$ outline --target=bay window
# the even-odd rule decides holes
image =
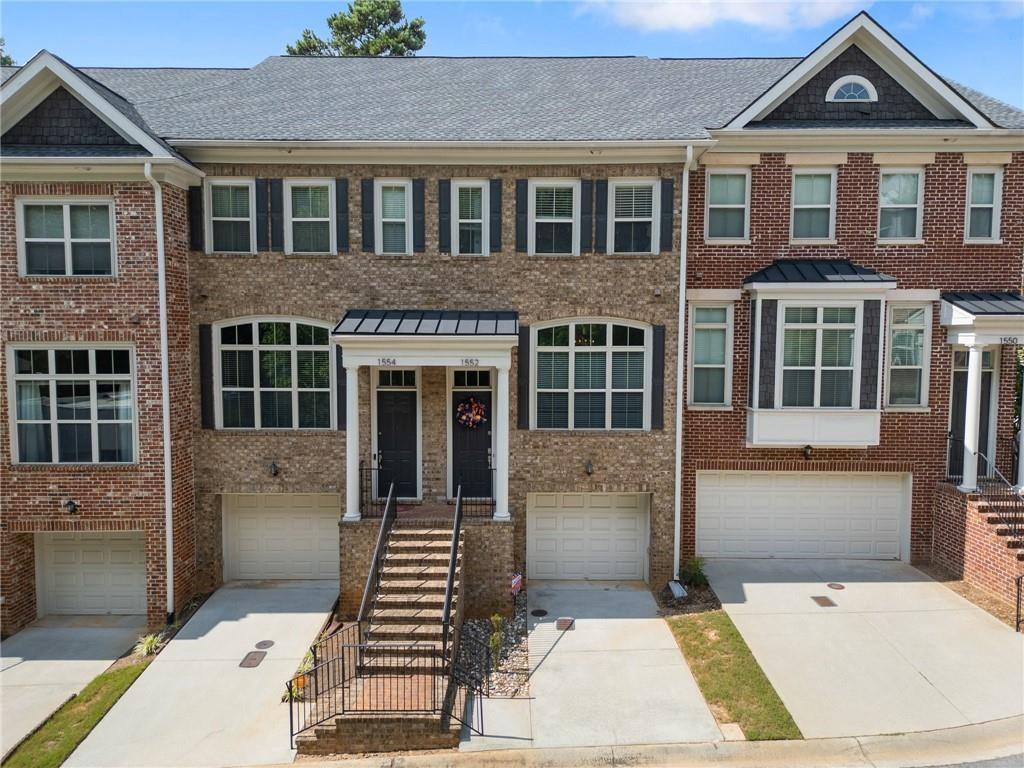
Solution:
[[[697,406],[723,406],[730,404],[731,380],[732,341],[731,334],[732,306],[704,306],[691,304],[690,383],[690,404]]]
[[[968,168],[967,213],[965,240],[972,241],[998,241],[1000,234],[1002,168]]]
[[[256,236],[255,207],[255,182],[251,179],[232,179],[209,179],[206,188],[206,209],[209,213],[207,220],[207,237],[206,242],[210,244],[210,251],[216,253],[233,253],[250,254],[255,253]]]
[[[217,331],[217,371],[219,427],[234,429],[329,429],[332,425],[332,405],[333,371],[328,327],[317,323],[269,318],[221,325]]]
[[[858,352],[857,326],[858,310],[857,306],[784,306],[783,311],[781,371],[781,403],[783,407],[849,408],[854,406]]]
[[[285,185],[285,252],[292,254],[332,254],[336,252],[334,218],[334,182],[311,180],[286,180]]]
[[[923,184],[923,171],[919,169],[883,169],[880,175],[879,214],[878,239],[887,241],[916,240],[921,239],[922,229]]]
[[[15,423],[14,453],[19,463],[132,463],[135,459],[135,418],[133,360],[130,348],[93,348],[63,347],[55,349],[14,349],[13,354],[13,371]]]
[[[570,256],[579,254],[580,228],[580,185],[578,180],[531,180],[529,184],[529,216],[528,245],[530,255],[549,255]]]
[[[923,406],[927,401],[927,369],[929,317],[928,306],[901,307],[895,306],[890,309],[889,323],[888,386],[887,404],[892,407]]]
[[[108,276],[114,274],[114,208],[112,200],[85,200],[19,199],[17,205],[17,225],[20,274],[31,276]]]
[[[791,226],[791,239],[795,241],[832,241],[835,235],[835,201],[836,169],[803,169],[793,172]]]

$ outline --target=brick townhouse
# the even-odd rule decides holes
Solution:
[[[1022,562],[979,511],[987,487],[1021,479],[1015,451],[1018,354],[1024,335],[1024,113],[935,73],[863,13],[804,58],[714,60],[624,58],[338,59],[275,57],[243,70],[76,68],[44,50],[21,68],[4,68],[0,198],[0,322],[3,340],[0,441],[0,605],[5,636],[50,613],[142,613],[157,627],[195,595],[239,579],[331,579],[339,583],[341,614],[358,613],[383,516],[450,521],[457,496],[463,511],[466,611],[479,615],[506,609],[509,578],[644,580],[660,590],[689,556],[877,558],[940,563],[1006,599]]]

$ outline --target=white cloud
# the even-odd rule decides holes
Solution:
[[[608,13],[619,23],[647,31],[679,30],[688,31],[708,28],[723,22],[733,22],[766,29],[814,28],[836,20],[844,21],[871,4],[862,0],[785,0],[762,2],[755,0],[660,0],[653,2],[641,0],[598,0],[585,4],[593,8],[599,8]]]

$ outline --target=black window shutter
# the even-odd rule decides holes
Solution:
[[[608,204],[608,181],[603,179],[595,181],[595,220],[596,228],[594,240],[594,252],[603,253],[607,250],[607,226]]]
[[[674,182],[672,178],[663,178],[661,182],[660,223],[659,250],[662,252],[671,251],[673,246],[672,239],[674,212]]]
[[[594,213],[594,182],[590,180],[582,180],[580,188],[581,192],[580,252],[591,252],[593,245]]]
[[[489,214],[490,218],[489,225],[490,253],[500,253],[502,248],[502,179],[492,179],[489,183]]]
[[[655,325],[652,329],[653,333],[652,344],[652,373],[650,419],[651,429],[664,429],[665,369],[665,325]]]
[[[269,179],[256,179],[255,183],[256,251],[265,252],[270,249],[269,242]]]
[[[516,252],[527,252],[528,248],[528,180],[520,179],[516,181]]]
[[[361,186],[362,250],[366,252],[375,252],[374,235],[374,179],[361,179]]]
[[[336,227],[336,242],[338,251],[344,253],[349,251],[349,217],[348,184],[347,178],[336,178],[335,183]]]
[[[270,193],[270,250],[275,251],[284,251],[283,179],[271,179],[269,183]]]
[[[201,251],[205,250],[204,237],[204,231],[205,225],[203,213],[203,186],[188,187],[188,199],[189,235],[190,250]]]
[[[451,182],[447,179],[438,179],[438,248],[440,253],[448,253],[452,251],[451,234]]]
[[[347,429],[347,377],[343,362],[343,355],[340,347],[336,349],[335,365],[336,371],[336,399],[337,421],[337,430],[344,431]]]
[[[414,252],[425,252],[425,183],[423,179],[414,179],[412,183],[413,213],[413,248]]]
[[[531,352],[530,347],[530,327],[525,325],[520,325],[517,361],[517,429],[529,429],[529,413],[530,393],[529,389]]]
[[[864,300],[863,311],[862,353],[861,372],[860,401],[859,408],[864,409],[874,409],[878,407],[879,376],[879,362],[881,314],[881,307],[880,300]]]
[[[775,385],[776,331],[778,304],[778,299],[762,299],[758,302],[761,306],[761,310],[759,326],[759,337],[756,341],[760,353],[759,374],[759,385],[758,400],[760,408],[774,408]]]
[[[213,366],[213,346],[212,327],[208,324],[200,324],[199,329],[199,354],[201,409],[201,426],[205,429],[213,429],[215,425]]]

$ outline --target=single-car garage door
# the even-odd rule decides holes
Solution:
[[[553,493],[537,493],[528,496],[527,539],[527,567],[529,577],[535,579],[643,580],[646,576],[646,559],[648,536],[649,494]]]
[[[109,533],[37,533],[36,543],[39,585],[39,614],[146,614],[145,546],[142,532],[113,532]]]
[[[697,553],[709,557],[769,557],[792,558],[836,557],[883,559],[900,559],[908,519],[910,475],[899,474],[843,473],[697,472]]]
[[[339,544],[340,496],[336,494],[230,494],[223,497],[223,528],[225,580],[268,579],[337,579],[339,574]]]

